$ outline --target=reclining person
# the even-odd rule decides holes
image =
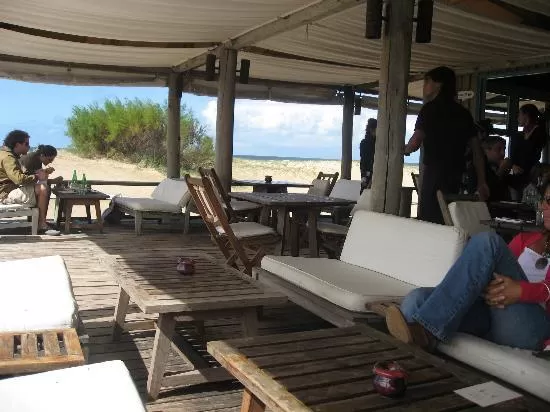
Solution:
[[[5,137],[4,146],[0,152],[0,204],[24,204],[33,207],[38,203],[39,215],[39,230],[47,230],[46,218],[48,206],[48,190],[46,185],[37,182],[47,181],[47,173],[41,169],[30,175],[24,173],[19,161],[20,156],[26,154],[29,149],[29,134],[20,130],[14,130]]]
[[[472,237],[461,255],[437,287],[415,289],[405,297],[400,307],[394,306],[388,308],[386,318],[388,329],[393,336],[405,342],[425,347],[433,346],[439,341],[447,342],[457,332],[468,333],[502,345],[537,351],[550,345],[550,180],[543,182],[541,207],[544,215],[544,227],[538,233],[520,233],[507,246],[500,236],[491,232],[482,233]]]

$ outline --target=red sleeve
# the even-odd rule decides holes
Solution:
[[[526,246],[526,241],[525,243],[524,237],[522,233],[516,235],[509,244],[508,246],[513,255],[518,259],[521,254]]]
[[[537,283],[531,283],[527,281],[521,281],[521,292],[520,301],[528,303],[539,303],[548,301],[550,295],[549,290],[546,285],[548,281]]]

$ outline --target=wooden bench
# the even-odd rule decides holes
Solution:
[[[81,365],[85,363],[85,359],[76,330],[72,328],[64,329],[37,331],[18,333],[14,332],[6,333],[0,333],[0,375],[41,372],[61,368]]]

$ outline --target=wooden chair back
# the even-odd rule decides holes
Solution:
[[[437,198],[443,217],[445,225],[454,226],[454,223],[450,213],[448,205],[453,202],[460,201],[479,201],[479,197],[477,195],[455,194],[444,194],[441,190],[437,190]]]
[[[414,187],[418,195],[420,195],[421,186],[420,175],[421,174],[417,173],[411,172],[411,175]]]
[[[185,179],[194,202],[213,239],[226,259],[226,264],[240,271],[239,262],[243,267],[242,271],[252,276],[252,269],[258,260],[257,256],[249,258],[247,254],[247,250],[242,243],[235,235],[222,205],[209,178],[205,177],[196,178],[186,175]],[[256,255],[263,252],[258,251]]]
[[[331,193],[334,186],[339,176],[339,172],[336,172],[332,174],[328,173],[319,172],[319,173],[316,179],[321,180],[329,180],[329,187],[327,193]]]
[[[231,206],[231,199],[228,194],[225,190],[214,168],[204,168],[200,167],[199,172],[202,178],[208,179],[211,183],[216,195],[221,202],[222,206],[227,214],[228,219],[232,222],[235,217],[235,214]]]

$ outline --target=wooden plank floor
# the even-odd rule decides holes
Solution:
[[[136,306],[131,306],[128,317],[138,329],[128,333],[124,333],[120,342],[114,343],[110,342],[110,334],[118,290],[117,284],[100,263],[101,255],[135,255],[143,251],[180,251],[183,256],[186,250],[199,250],[221,259],[221,255],[206,233],[195,223],[190,235],[184,236],[181,231],[166,233],[153,226],[140,237],[135,237],[132,226],[106,227],[104,235],[91,231],[56,237],[40,236],[34,237],[17,234],[27,232],[24,228],[4,237],[4,231],[0,232],[0,261],[22,258],[60,255],[65,259],[71,278],[80,313],[90,337],[90,363],[119,359],[125,362],[141,394],[145,397],[145,387],[152,349],[154,333],[152,322],[144,322],[152,319],[140,313]],[[242,393],[240,385],[236,381],[163,391],[159,400],[146,404],[150,412],[170,411],[188,411],[193,412],[216,411],[239,411]],[[260,335],[326,328],[330,325],[306,311],[290,303],[282,307],[266,308],[260,326]],[[241,337],[239,320],[229,318],[206,322],[206,341]],[[213,362],[206,352],[204,343],[198,340],[194,330],[182,325],[179,330],[206,358]],[[168,368],[171,373],[189,370],[190,366],[185,364],[172,353]]]

